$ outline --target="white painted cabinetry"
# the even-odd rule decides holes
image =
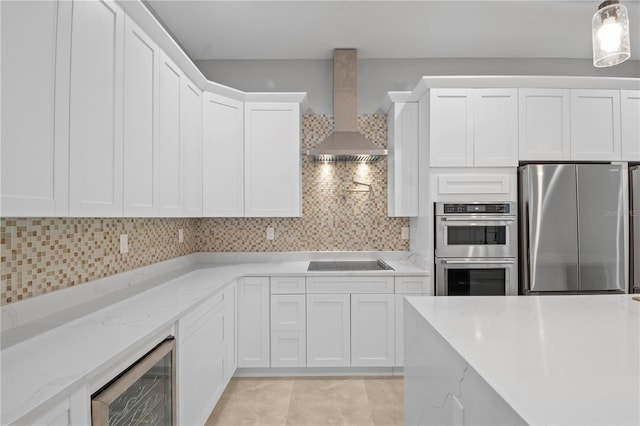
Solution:
[[[205,91],[203,110],[203,217],[244,217],[244,103],[240,101]]]
[[[474,89],[472,93],[473,113],[473,164],[477,167],[509,167],[518,165],[518,118],[517,89]]]
[[[571,144],[572,160],[589,161],[613,161],[621,159],[620,116],[620,90],[593,90],[571,89]]]
[[[276,103],[260,102],[246,102],[245,110],[245,217],[301,217],[301,156],[300,137],[301,133],[300,122],[300,104],[287,102]]]
[[[233,328],[228,326],[233,323],[233,317],[230,313],[229,305],[234,303],[233,294],[233,286],[229,286],[225,292],[216,295],[189,314],[178,321],[178,339],[177,350],[178,368],[177,372],[178,388],[178,424],[204,424],[225,388],[228,381],[228,370],[225,363],[234,361],[227,359],[228,347],[234,345]]]
[[[160,119],[159,126],[159,197],[160,217],[182,216],[182,166],[180,101],[184,77],[181,70],[173,63],[166,54],[162,53],[160,57],[159,90],[159,115]]]
[[[271,367],[306,367],[306,298],[304,294],[271,294]]]
[[[404,298],[408,295],[428,295],[432,294],[429,277],[417,276],[405,276],[401,277],[395,277],[395,362],[395,366],[400,367],[404,367]]]
[[[270,328],[269,324],[270,318],[269,277],[245,277],[239,279],[237,294],[238,299],[237,308],[238,325],[237,362],[237,367],[270,367]]]
[[[518,95],[519,107],[519,159],[525,161],[551,161],[570,160],[571,156],[570,139],[570,89],[519,89]]]
[[[358,367],[383,367],[395,365],[395,332],[394,328],[395,318],[394,314],[395,306],[395,299],[393,294],[351,294],[351,366]]]
[[[307,294],[306,298],[307,308],[307,367],[346,367],[350,365],[351,361],[350,294]]]
[[[468,89],[431,89],[430,94],[430,163],[432,167],[499,167],[516,166],[518,159],[517,126],[517,89]]]
[[[159,48],[147,34],[142,31],[130,17],[125,16],[124,61],[124,211],[124,217],[144,216],[151,217],[158,215],[158,133],[159,129],[158,122],[158,84],[160,57]]]
[[[435,167],[468,167],[473,166],[473,110],[472,99],[470,94],[472,89],[431,89],[430,94],[430,145],[430,166]]]
[[[194,83],[183,77],[181,96],[181,144],[182,154],[182,183],[181,187],[183,207],[183,217],[202,217],[202,211],[202,113],[203,104],[202,97],[202,92]]]
[[[622,161],[640,161],[640,90],[620,90],[621,106],[621,131],[622,153]]]
[[[69,216],[116,217],[123,215],[123,137],[124,11],[113,1],[101,0],[97,1],[73,1],[70,86],[69,150]]]
[[[5,216],[66,216],[68,212],[68,123],[69,57],[71,45],[71,16],[72,6],[70,2],[15,2],[1,3],[1,37],[3,41],[1,53],[2,70],[1,97],[1,186],[0,215]]]
[[[418,138],[418,103],[398,102],[393,104],[387,114],[388,130],[388,217],[409,217],[418,215],[418,175],[419,171],[418,158],[419,143]]]

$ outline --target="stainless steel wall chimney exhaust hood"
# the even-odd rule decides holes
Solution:
[[[313,161],[376,161],[387,154],[387,150],[376,145],[363,136],[357,129],[357,49],[334,49],[334,74],[333,78],[334,86],[334,115],[335,131],[313,149],[307,150],[306,154],[312,157]]]

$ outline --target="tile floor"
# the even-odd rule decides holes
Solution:
[[[403,415],[403,377],[286,377],[284,378],[233,378],[227,387],[214,410],[207,421],[206,426],[249,425],[312,425],[316,426],[335,425],[402,425]]]

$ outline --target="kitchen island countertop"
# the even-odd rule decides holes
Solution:
[[[504,400],[506,409],[512,408],[509,423],[548,424],[640,424],[640,302],[633,301],[631,295],[564,295],[560,296],[464,297],[407,297],[406,321],[413,320],[413,331],[407,325],[405,376],[406,386],[415,390],[416,396],[407,395],[405,403],[405,422],[412,419],[421,424],[428,424],[432,421],[449,423],[455,410],[450,403],[454,395],[464,408],[464,423],[473,424],[475,419],[490,418]],[[498,405],[477,407],[479,383],[495,392]],[[430,343],[412,344],[411,333],[422,333]],[[448,367],[451,373],[450,381],[442,379]],[[451,362],[451,358],[457,358],[460,362]]]

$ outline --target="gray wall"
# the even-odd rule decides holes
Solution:
[[[358,102],[359,114],[376,113],[388,91],[412,90],[421,76],[429,75],[552,75],[581,76],[640,77],[640,61],[631,61],[609,68],[595,68],[590,59],[457,59],[359,59]],[[240,90],[256,92],[269,91],[301,91],[308,92],[309,107],[316,114],[331,114],[333,109],[332,104],[332,60],[218,60],[194,61],[208,79]]]

